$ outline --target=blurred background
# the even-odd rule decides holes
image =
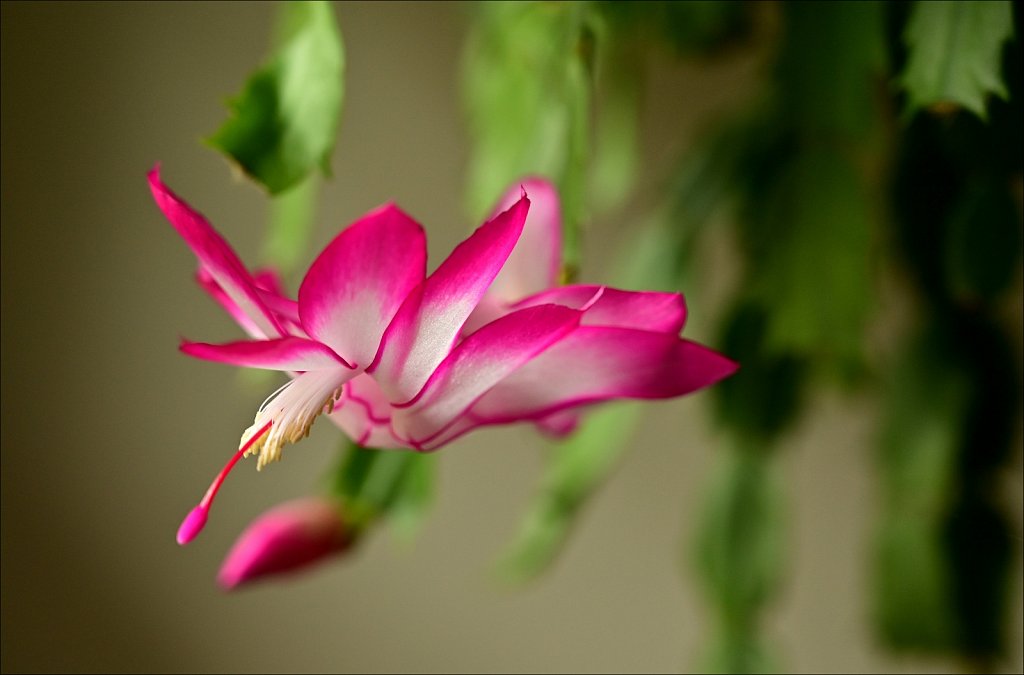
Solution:
[[[523,514],[544,512],[545,476],[560,452],[528,428],[485,429],[440,452],[435,503],[414,538],[378,529],[352,555],[303,575],[225,595],[213,583],[217,567],[239,530],[271,505],[316,490],[336,460],[338,432],[327,423],[260,475],[244,464],[232,477],[203,536],[185,550],[172,537],[268,391],[229,368],[190,360],[177,352],[178,336],[213,342],[236,339],[237,329],[193,282],[195,260],[152,203],[144,173],[160,161],[166,182],[205,214],[248,262],[266,260],[267,196],[200,141],[223,124],[226,100],[267,56],[276,7],[268,3],[4,3],[2,7],[2,633],[3,671],[551,671],[650,672],[771,667],[794,672],[1022,671],[1022,571],[1021,292],[1020,51],[1003,31],[1012,68],[980,109],[898,93],[897,75],[917,68],[901,37],[939,29],[910,7],[816,13],[813,4],[599,6],[546,4],[541,17],[514,7],[442,3],[345,3],[334,6],[346,53],[344,108],[330,178],[321,182],[310,239],[287,278],[293,293],[305,266],[341,226],[392,199],[426,226],[433,266],[470,230],[514,170],[545,171],[564,188],[580,280],[679,288],[692,310],[686,334],[739,359],[747,375],[726,387],[601,418],[625,436],[607,474],[596,470],[579,503],[554,526],[559,544],[539,553]],[[552,115],[553,137],[514,141],[524,127],[487,125],[515,78],[508,51],[532,44],[565,67],[536,91],[515,91]],[[567,153],[536,167],[500,144],[557,148]],[[565,55],[543,32],[568,27]],[[527,580],[515,585],[497,572],[502,559]],[[559,135],[595,140],[592,148],[558,143]]]

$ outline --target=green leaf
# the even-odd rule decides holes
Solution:
[[[970,386],[940,326],[920,334],[905,350],[887,381],[880,447],[885,515],[877,535],[875,622],[884,640],[896,648],[952,649],[956,642],[957,621],[951,596],[952,582],[943,539],[946,518],[955,489],[957,455]]]
[[[327,174],[336,136],[343,95],[344,54],[341,38],[331,6],[326,2],[290,2],[282,3],[278,43],[269,61],[251,75],[240,94],[229,101],[230,117],[208,140],[209,144],[224,153],[252,178],[261,184],[272,194],[278,194],[298,184],[318,166]]]
[[[694,549],[696,564],[707,595],[717,614],[717,645],[713,647],[707,666],[717,672],[763,672],[769,663],[757,635],[760,612],[778,590],[785,547],[785,536],[780,484],[774,470],[772,456],[761,446],[742,442],[724,450],[717,456],[716,469],[707,495]]]
[[[563,206],[563,257],[568,268],[577,265],[578,228],[583,218],[586,184],[584,172],[589,143],[590,77],[593,34],[586,21],[587,7],[584,3],[496,2],[481,4],[464,53],[463,92],[472,142],[468,176],[468,203],[474,219],[486,215],[503,191],[514,181],[531,174],[549,178],[559,187]]]
[[[694,268],[694,256],[697,252],[699,238],[716,215],[733,202],[742,165],[746,170],[745,155],[750,153],[745,148],[753,138],[761,138],[762,134],[747,114],[716,123],[713,128],[705,132],[683,156],[676,167],[668,188],[667,208],[663,218],[669,240],[665,244],[671,255],[679,283],[687,287],[687,281]]]
[[[539,492],[534,498],[521,525],[516,539],[500,564],[502,570],[511,581],[525,581],[537,576],[547,568],[561,549],[581,507],[605,478],[627,446],[626,442],[637,426],[642,410],[639,403],[616,403],[591,413],[571,438],[555,446],[548,462]]]
[[[986,97],[992,93],[1006,100],[1009,94],[1000,74],[1002,46],[1013,36],[1012,10],[1010,1],[956,1],[915,2],[904,36],[909,52],[907,63],[900,80],[908,95],[908,111],[913,112],[921,108],[964,107],[984,119],[986,115]]]
[[[760,205],[763,211],[760,234],[770,242],[759,261],[754,261],[751,277],[752,290],[766,307],[772,307],[766,338],[767,349],[780,353],[812,356],[838,367],[841,373],[852,371],[860,361],[864,324],[872,306],[871,257],[871,229],[872,217],[870,198],[860,176],[841,155],[820,148],[800,153],[789,167],[780,167],[777,186],[769,201]]]
[[[403,539],[409,539],[417,533],[424,518],[434,502],[437,460],[435,455],[413,454],[414,459],[410,460],[402,477],[401,487],[390,505],[390,520],[395,533]]]
[[[789,2],[782,4],[785,37],[776,67],[776,78],[780,88],[781,104],[786,111],[778,123],[793,127],[803,136],[862,136],[875,122],[877,101],[873,86],[876,77],[881,76],[885,62],[883,4],[879,2]]]
[[[713,389],[716,417],[721,424],[735,435],[756,442],[769,442],[774,440],[795,421],[800,408],[807,369],[805,361],[791,354],[779,354],[765,349],[765,333],[768,322],[768,310],[748,301],[737,306],[728,318],[719,344],[724,352],[743,365],[735,375],[721,382]]]
[[[746,36],[749,32],[751,22],[750,9],[746,3],[708,0],[692,0],[685,2],[658,0],[647,0],[640,2],[604,1],[597,3],[598,7],[618,29],[633,32],[636,39],[649,42],[652,36],[660,38],[665,42],[679,55],[709,55]]]
[[[643,84],[643,63],[640,50],[607,20],[595,20],[596,39],[599,46],[595,74],[595,96],[596,102],[594,151],[590,179],[589,197],[595,211],[604,212],[619,206],[632,190],[640,160],[639,137],[639,119],[641,95]]]
[[[285,273],[294,269],[305,253],[310,233],[314,222],[315,206],[318,191],[317,178],[311,176],[271,200],[269,224],[264,245],[264,259],[280,272]]]
[[[954,295],[971,299],[979,298],[993,300],[1010,285],[1021,254],[1021,233],[1018,211],[1010,192],[1005,185],[992,181],[975,183],[963,191],[948,217],[945,253],[948,282]]]
[[[948,590],[951,582],[946,565],[942,544],[940,523],[933,521],[923,522],[912,513],[890,512],[876,537],[875,624],[886,644],[897,649],[949,650],[955,642],[955,622],[951,615]]]
[[[343,503],[343,512],[349,524],[362,530],[382,518],[393,518],[401,533],[408,535],[413,531],[432,501],[434,475],[434,456],[408,451],[368,449],[346,440],[343,446],[343,456],[331,479],[331,492]]]

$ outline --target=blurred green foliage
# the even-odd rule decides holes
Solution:
[[[500,567],[507,578],[517,581],[529,580],[547,568],[561,549],[581,507],[610,472],[623,452],[640,418],[642,404],[635,402],[611,404],[590,414],[587,422],[567,440],[558,444],[553,450],[538,492],[533,498],[522,521],[518,535]]]
[[[476,221],[484,216],[511,183],[528,174],[548,177],[558,186],[562,200],[564,260],[568,275],[573,276],[578,256],[578,228],[584,217],[585,166],[590,132],[590,83],[593,66],[593,25],[585,3],[496,2],[479,4],[465,52],[463,75],[465,105],[470,131],[474,142],[469,164],[469,207]]]
[[[905,38],[911,52],[899,81],[909,95],[909,111],[928,107],[945,108],[959,106],[966,108],[984,119],[986,115],[986,97],[992,93],[1006,100],[1008,93],[1000,72],[1003,45],[1013,36],[1011,1],[1007,0],[947,0],[915,3],[905,30]]]
[[[316,176],[311,174],[299,183],[286,191],[271,198],[267,232],[264,240],[263,255],[265,262],[282,274],[286,274],[294,270],[307,252],[309,236],[312,230],[315,218],[316,204],[319,188]]]
[[[402,451],[369,449],[347,440],[342,443],[341,458],[331,478],[330,492],[342,505],[341,510],[347,525],[360,532],[387,517],[403,536],[412,534],[433,501],[436,461],[433,455]]]
[[[751,24],[750,9],[744,2],[719,2],[711,0],[695,0],[691,2],[677,2],[662,0],[640,0],[629,2],[601,0],[595,3],[597,12],[601,14],[623,34],[650,43],[666,45],[680,56],[712,55],[720,52],[730,45],[748,36]]]
[[[278,194],[296,185],[318,166],[327,174],[337,131],[343,94],[344,51],[333,11],[327,2],[308,2],[282,3],[275,49],[269,61],[250,76],[241,93],[229,101],[231,116],[208,141],[211,146],[221,151],[271,194]]]
[[[719,459],[709,487],[694,548],[696,566],[713,606],[715,634],[700,669],[706,672],[771,672],[778,668],[758,632],[762,610],[777,592],[785,556],[785,526],[780,482],[771,458],[758,444],[741,444],[724,450]]]
[[[996,307],[1019,274],[1021,241],[1021,125],[1019,8],[1008,3],[783,2],[767,7],[744,3],[594,2],[489,4],[479,14],[467,58],[466,91],[474,147],[467,193],[478,211],[521,173],[542,173],[565,187],[565,167],[571,167],[572,224],[627,200],[640,165],[638,117],[647,55],[660,47],[680,58],[710,59],[766,39],[759,21],[771,12],[779,19],[765,79],[753,104],[709,125],[664,181],[663,199],[638,232],[638,243],[657,253],[632,267],[650,271],[652,286],[690,291],[704,235],[720,213],[731,215],[743,276],[729,310],[723,313],[718,347],[742,364],[738,374],[714,388],[715,415],[725,438],[694,546],[696,566],[717,620],[703,669],[750,673],[777,667],[757,628],[779,584],[785,559],[784,494],[773,463],[814,388],[832,382],[877,392],[884,408],[878,455],[883,506],[876,542],[876,627],[893,648],[953,651],[984,662],[1002,649],[1009,548],[1006,523],[994,498],[994,482],[1007,454],[1022,388],[1005,327],[996,318]],[[507,563],[520,578],[535,575],[550,565],[588,497],[614,467],[640,415],[613,409],[584,421],[577,436],[551,449],[550,464]],[[864,331],[880,306],[876,288],[887,264],[915,285],[914,335],[893,356],[870,354]],[[590,186],[583,207],[576,210],[583,184]],[[592,128],[578,112],[589,105]]]

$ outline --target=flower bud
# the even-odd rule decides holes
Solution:
[[[249,525],[235,543],[222,565],[218,575],[218,583],[228,591],[246,583],[272,575],[300,570],[348,549],[354,538],[342,519],[337,502],[327,498],[315,497],[290,501],[275,507],[260,516]]]

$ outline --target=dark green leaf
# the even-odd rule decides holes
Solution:
[[[736,374],[720,383],[713,390],[716,406],[716,416],[722,425],[738,436],[758,442],[771,442],[796,419],[802,399],[801,395],[807,371],[805,361],[798,357],[767,350],[765,340],[768,317],[766,310],[751,302],[740,304],[728,319],[720,343],[723,352],[742,365]]]
[[[780,178],[771,200],[763,204],[765,218],[763,235],[771,238],[771,244],[750,280],[765,307],[772,307],[766,339],[767,348],[783,354],[793,353],[825,358],[845,372],[859,362],[865,320],[872,307],[871,258],[871,201],[860,176],[840,154],[821,149],[802,152],[790,167],[780,167]]]
[[[680,55],[697,54],[710,54],[743,37],[749,32],[750,24],[749,8],[746,2],[722,2],[711,0],[692,0],[685,2],[658,0],[634,0],[629,2],[615,1],[602,1],[597,6],[619,30],[632,32],[638,40],[648,42],[652,36],[660,37]]]
[[[948,218],[946,244],[946,264],[950,289],[954,294],[962,297],[992,300],[1010,284],[1021,255],[1021,230],[1019,213],[1007,187],[990,181],[966,188]]]
[[[277,194],[299,183],[318,166],[327,174],[332,150],[334,146],[342,101],[344,56],[342,42],[330,4],[325,2],[291,2],[282,4],[280,41],[268,63],[252,74],[241,93],[229,102],[231,116],[207,142],[224,153],[272,194]]]
[[[777,121],[782,125],[790,125],[804,136],[861,136],[873,126],[876,116],[873,82],[882,74],[885,55],[883,41],[882,2],[783,2],[784,39],[776,68],[776,77],[780,87],[781,104],[786,110],[785,117]]]
[[[985,119],[986,113],[986,97],[991,93],[1006,99],[1008,94],[1000,72],[1002,46],[1013,34],[1011,3],[1007,1],[955,1],[915,2],[904,37],[909,50],[907,64],[899,81],[908,93],[910,111],[928,107],[961,106]]]
[[[948,590],[951,582],[945,560],[940,524],[934,521],[923,521],[911,512],[890,512],[877,535],[875,606],[875,624],[886,644],[896,649],[927,649],[935,651],[949,650],[955,642],[955,623],[950,611]]]
[[[723,634],[741,638],[745,635],[753,639],[759,611],[777,591],[785,548],[780,486],[772,468],[772,457],[764,448],[742,444],[719,453],[715,474],[707,494],[694,551],[699,572],[709,599],[717,610]]]
[[[957,622],[950,594],[953,580],[946,557],[943,532],[956,478],[956,461],[969,386],[941,329],[922,333],[900,358],[887,384],[881,442],[885,515],[877,539],[877,581],[875,601],[875,621],[884,639],[894,647],[907,648],[951,649],[956,643]]]

